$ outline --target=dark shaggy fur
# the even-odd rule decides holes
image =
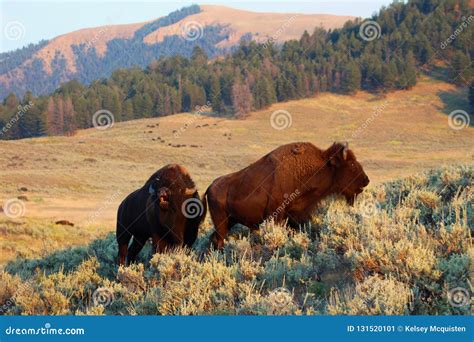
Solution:
[[[119,247],[118,264],[125,264],[127,259],[129,263],[134,261],[137,255],[151,236],[154,250],[159,253],[168,247],[185,245],[190,247],[196,239],[199,226],[206,213],[206,208],[200,199],[198,192],[187,170],[178,164],[171,164],[164,167],[154,173],[141,188],[128,195],[119,206],[117,217],[116,239]],[[191,216],[185,209],[190,201],[198,206],[197,211],[193,211]],[[128,245],[133,236],[132,245]]]

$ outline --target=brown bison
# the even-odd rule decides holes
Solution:
[[[196,239],[199,226],[206,213],[206,208],[200,198],[194,183],[186,169],[179,165],[173,164],[165,166],[153,174],[141,188],[128,195],[119,206],[117,217],[116,237],[118,245],[118,261],[121,265],[135,261],[137,255],[151,236],[154,252],[162,252],[165,248],[175,246],[192,246]],[[130,246],[128,245],[133,235],[133,240]]]
[[[344,196],[349,204],[353,204],[354,199],[369,183],[369,179],[352,151],[348,148],[347,144],[335,143],[326,150],[322,150],[307,142],[300,142],[281,146],[247,167],[237,172],[223,176],[215,180],[209,187],[206,192],[210,213],[215,226],[215,231],[212,237],[212,241],[215,248],[222,248],[226,236],[230,228],[237,223],[243,224],[251,229],[256,229],[265,219],[273,217],[276,222],[288,221],[291,226],[296,226],[307,221],[320,200],[331,194],[340,194]]]

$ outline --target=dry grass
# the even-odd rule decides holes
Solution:
[[[8,261],[18,258],[41,258],[50,255],[52,251],[81,245],[98,237],[103,236],[103,232],[96,226],[83,226],[79,228],[54,224],[50,223],[46,220],[32,219],[27,219],[19,221],[2,218],[0,220],[0,264],[4,264]]]
[[[169,36],[182,34],[182,24],[188,22],[196,22],[203,26],[218,25],[222,26],[225,33],[229,35],[228,39],[218,43],[217,45],[222,48],[228,48],[239,43],[242,37],[247,33],[251,33],[254,40],[261,43],[265,43],[270,39],[275,42],[280,44],[286,41],[293,39],[299,40],[306,29],[310,33],[316,26],[328,30],[342,27],[348,21],[355,18],[352,16],[344,16],[324,14],[269,13],[259,12],[254,12],[222,6],[214,5],[206,5],[201,6],[202,12],[188,16],[183,20],[179,22],[159,29],[151,33],[145,37],[144,41],[149,44],[157,43],[163,41],[165,37]]]
[[[316,314],[384,315],[422,314],[427,315],[470,314],[469,304],[458,307],[450,303],[448,293],[455,288],[469,289],[472,248],[471,236],[474,225],[473,191],[474,167],[451,167],[381,185],[363,194],[352,208],[343,201],[325,201],[307,225],[298,231],[270,221],[262,223],[259,236],[254,236],[242,227],[233,231],[222,252],[206,251],[212,227],[205,225],[192,249],[180,249],[152,256],[148,246],[142,254],[140,263],[127,267],[117,267],[114,261],[117,249],[113,233],[104,239],[99,239],[87,246],[69,249],[38,259],[19,259],[8,264],[4,272],[0,272],[0,300],[7,304],[0,309],[8,314],[200,315],[229,314],[285,315]]]
[[[106,234],[114,229],[117,206],[124,196],[144,183],[150,174],[167,163],[181,163],[190,171],[201,192],[217,177],[244,167],[281,144],[296,141],[310,141],[321,147],[326,147],[336,140],[348,140],[372,181],[371,187],[384,181],[406,176],[428,169],[455,164],[472,164],[474,152],[474,131],[471,127],[458,131],[450,129],[441,95],[456,92],[455,87],[439,81],[424,78],[413,90],[396,92],[380,97],[361,92],[355,96],[324,94],[316,98],[275,104],[271,108],[253,113],[244,121],[182,114],[156,119],[146,119],[114,124],[112,128],[102,131],[91,129],[80,131],[74,137],[48,137],[15,141],[0,141],[0,205],[7,199],[25,195],[25,217],[11,220],[25,224],[35,219],[46,226],[57,220],[64,219],[74,222],[76,226],[71,231],[71,242],[64,245],[86,243],[97,234]],[[292,127],[281,131],[271,128],[270,114],[277,109],[287,110],[292,116]],[[5,243],[30,246],[31,240],[23,241],[12,233],[3,237]],[[0,255],[7,255],[2,261],[14,257],[10,250],[0,247]],[[374,120],[364,129],[357,129],[375,115]],[[27,187],[27,192],[19,192],[19,187]],[[173,147],[168,144],[185,146]]]

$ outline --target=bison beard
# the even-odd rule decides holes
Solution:
[[[121,265],[135,261],[136,257],[148,239],[152,238],[154,252],[161,252],[168,247],[185,245],[191,247],[196,239],[199,226],[206,213],[206,207],[202,203],[195,185],[186,169],[179,165],[173,164],[165,166],[153,174],[141,188],[128,195],[119,206],[117,217],[116,237],[119,249],[117,262]],[[191,199],[201,204],[202,210],[192,217],[183,213],[183,203]],[[129,242],[133,236],[133,241],[129,247]]]
[[[222,248],[226,237],[230,228],[237,223],[243,224],[251,229],[256,229],[265,219],[273,217],[276,222],[288,221],[291,226],[296,226],[307,221],[317,205],[323,198],[333,194],[340,194],[344,196],[348,203],[352,204],[355,198],[369,184],[369,179],[347,144],[335,143],[326,150],[322,150],[309,143],[293,143],[281,146],[247,167],[237,172],[223,176],[215,180],[207,189],[206,194],[210,212],[215,228],[212,241],[215,248]]]

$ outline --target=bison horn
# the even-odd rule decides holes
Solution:
[[[151,195],[155,194],[155,189],[154,189],[152,184],[151,183],[148,189],[149,194]]]
[[[343,153],[343,159],[345,160],[347,159],[348,143],[349,142],[345,142],[344,144]]]
[[[184,193],[186,195],[194,195],[197,190],[195,189],[197,188],[185,188]]]

